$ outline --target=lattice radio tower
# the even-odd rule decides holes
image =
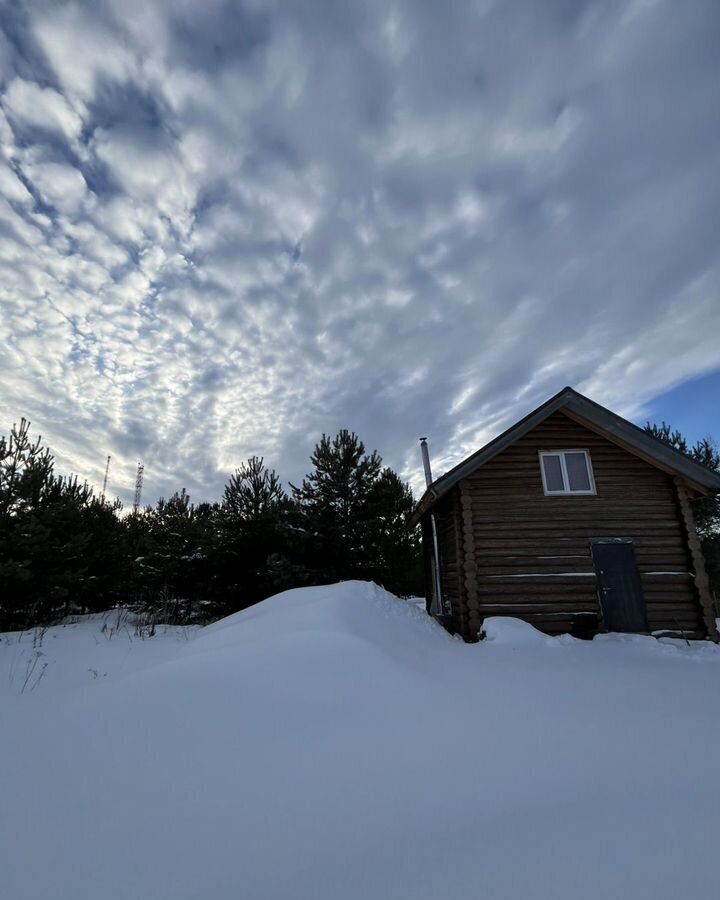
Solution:
[[[107,457],[102,490],[102,496],[103,500],[105,499],[107,487],[109,471],[111,457],[109,454]]]
[[[138,463],[133,507],[133,512],[137,513],[139,509],[140,505],[143,483],[144,466],[142,463]]]

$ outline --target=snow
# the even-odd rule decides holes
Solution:
[[[551,578],[562,577],[585,577],[596,578],[597,574],[593,572],[580,573],[576,572],[540,573],[523,573],[521,574],[507,573],[496,575],[484,576],[489,579],[495,579],[518,578],[516,579],[547,577]]]
[[[557,645],[557,641],[545,635],[528,623],[520,619],[509,617],[496,616],[485,619],[481,634],[486,641],[507,646],[520,647],[531,645],[539,645],[550,646]]]
[[[686,577],[693,574],[688,571],[681,571],[675,570],[673,571],[645,571],[641,574],[645,575],[656,576],[673,576]]]
[[[176,656],[179,648],[187,643],[199,628],[157,626],[157,634],[150,639],[147,627],[140,629],[125,612],[114,611],[106,614],[85,616],[73,623],[47,629],[36,629],[22,633],[0,634],[0,704],[12,703],[30,695],[56,693],[61,690],[81,688],[96,680],[113,679],[125,673],[132,674]]]
[[[519,621],[497,618],[486,623],[489,640],[470,646],[449,636],[418,608],[366,583],[350,583],[287,592],[201,630],[165,629],[142,640],[129,625],[110,634],[97,616],[38,635],[3,635],[0,644],[0,864],[2,896],[14,900],[198,900],[279,900],[438,900],[533,900],[709,898],[717,895],[715,854],[720,827],[720,789],[715,771],[720,735],[720,651],[713,644],[610,634],[589,642],[544,636]]]

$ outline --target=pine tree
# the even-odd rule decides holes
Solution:
[[[282,573],[291,571],[287,558],[288,533],[287,520],[289,501],[276,470],[267,468],[262,457],[252,456],[233,473],[225,487],[219,514],[219,577],[223,585],[223,611],[227,612],[246,607],[286,587],[294,586],[285,582]]]
[[[699,463],[716,472],[720,472],[720,449],[717,444],[710,436],[698,441],[691,448],[682,434],[663,421],[661,426],[653,425],[646,423],[644,430],[653,437],[674,448]],[[712,495],[698,499],[693,504],[693,511],[698,532],[703,537],[720,532],[720,495]]]
[[[698,533],[701,539],[706,566],[712,590],[720,601],[720,495],[709,495],[693,502],[693,512]],[[678,430],[673,431],[665,421],[660,427],[647,423],[644,430],[654,437],[673,447],[713,471],[720,472],[720,449],[715,441],[709,436],[696,442],[693,447],[689,448],[686,440]]]
[[[683,435],[677,430],[673,430],[669,424],[663,421],[660,426],[647,422],[644,429],[648,434],[679,451],[687,455],[692,455],[689,451],[687,442]]]
[[[307,475],[300,487],[291,486],[301,528],[303,532],[308,564],[320,580],[327,581],[365,577],[371,568],[370,528],[368,520],[371,514],[368,504],[372,487],[380,472],[382,462],[376,451],[366,455],[364,444],[355,433],[342,429],[333,440],[324,434],[311,455],[314,470]]]
[[[301,487],[292,486],[298,520],[304,539],[304,555],[316,581],[331,581],[355,578],[373,580],[398,593],[407,594],[422,590],[422,576],[418,538],[408,527],[408,520],[414,506],[412,492],[393,470],[382,467],[382,460],[376,451],[367,454],[363,443],[355,433],[342,429],[333,440],[324,434],[310,457],[315,469],[304,479]]]
[[[373,550],[373,579],[394,593],[404,596],[421,594],[423,590],[423,577],[420,542],[418,532],[409,528],[408,522],[415,505],[412,493],[408,485],[390,468],[384,468],[372,486],[368,500],[369,521],[370,526],[369,545]]]
[[[29,423],[23,419],[19,427],[13,426],[9,438],[0,437],[0,595],[2,599],[0,618],[4,627],[27,627],[69,612],[103,608],[110,604],[117,581],[117,568],[121,558],[121,529],[116,516],[117,506],[94,497],[91,487],[75,478],[55,476],[53,456],[42,445],[40,436],[33,442],[29,436]]]
[[[212,591],[217,528],[218,506],[210,504],[193,505],[185,488],[168,498],[160,498],[155,506],[138,515],[133,526],[142,533],[145,549],[142,558],[136,559],[136,576],[144,589],[145,603],[151,602],[160,594],[191,604],[205,599]]]
[[[222,505],[224,515],[241,529],[248,530],[259,525],[274,521],[286,503],[287,497],[282,487],[279,477],[275,471],[266,467],[262,457],[252,456],[235,471],[225,486]]]
[[[53,458],[48,449],[43,448],[40,434],[34,442],[29,437],[30,423],[22,417],[19,427],[13,424],[9,437],[0,436],[0,516],[5,516],[28,507],[37,506],[53,472]]]

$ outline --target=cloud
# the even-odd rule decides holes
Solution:
[[[44,129],[55,129],[61,132],[69,139],[77,138],[82,128],[82,118],[69,104],[61,94],[51,88],[43,87],[36,83],[15,77],[10,83],[3,96],[3,105],[6,111],[14,121]]]
[[[185,485],[197,500],[217,497],[229,472],[251,453],[260,453],[289,480],[301,478],[318,435],[348,426],[420,487],[416,437],[429,433],[436,471],[447,467],[568,382],[630,415],[641,415],[650,399],[681,381],[720,367],[720,257],[717,249],[720,129],[710,111],[720,103],[714,40],[720,16],[712,4],[690,8],[669,1],[598,4],[573,0],[504,4],[487,1],[442,5],[404,1],[344,5],[167,1],[54,4],[33,0],[5,16],[0,79],[0,413],[5,424],[25,414],[43,431],[63,467],[101,484],[106,454],[112,454],[111,486],[129,500],[138,457],[145,463],[148,500]]]
[[[121,82],[136,75],[140,67],[139,54],[124,43],[122,31],[111,21],[102,21],[95,12],[91,3],[46,4],[38,3],[33,6],[30,13],[33,35],[47,62],[57,78],[58,86],[67,97],[82,101],[92,99],[99,75]]]
[[[77,212],[87,194],[87,185],[80,171],[70,165],[34,158],[34,154],[27,154],[20,164],[20,168],[27,181],[33,185],[38,195],[44,203],[57,209]]]
[[[2,162],[0,165],[0,194],[9,201],[22,204],[31,202],[32,196],[23,182],[7,162]]]

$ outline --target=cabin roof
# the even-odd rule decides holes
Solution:
[[[596,403],[568,386],[523,418],[500,435],[433,482],[421,498],[411,518],[411,525],[416,525],[434,503],[460,482],[556,412],[561,412],[666,472],[683,478],[688,485],[700,494],[720,492],[720,474],[697,462],[604,407]]]

